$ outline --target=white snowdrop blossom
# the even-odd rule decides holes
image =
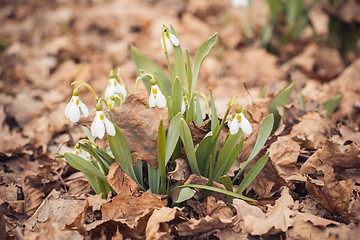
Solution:
[[[162,48],[165,52],[169,52],[171,51],[173,46],[171,45],[178,46],[179,46],[179,41],[177,37],[169,32],[168,28],[164,27],[163,28],[163,32],[164,32],[161,37],[161,44]],[[163,45],[164,39],[163,41],[163,36],[165,36],[165,41],[166,51],[164,48],[164,43]]]
[[[106,98],[110,98],[112,96],[120,98],[119,93],[121,94],[124,99],[127,95],[127,92],[125,88],[120,84],[116,81],[115,77],[109,79],[108,85],[105,91],[105,96]]]
[[[113,136],[116,134],[115,128],[113,124],[110,120],[107,119],[102,110],[98,110],[98,107],[96,113],[94,120],[91,125],[91,131],[92,135],[96,138],[97,137],[101,139],[104,137],[105,131],[106,129],[107,134]]]
[[[164,95],[160,90],[157,84],[155,84],[151,86],[151,92],[149,98],[149,104],[150,108],[155,107],[160,107],[158,108],[166,107],[166,99]]]
[[[70,101],[67,105],[65,109],[65,115],[71,122],[75,123],[78,121],[79,121],[81,113],[82,112],[85,117],[88,117],[89,113],[87,106],[81,101],[78,95],[79,95],[79,93],[78,89],[75,89],[72,97]]]
[[[251,124],[250,123],[246,118],[242,112],[238,113],[236,113],[233,119],[233,120],[228,122],[228,125],[230,129],[230,134],[232,135],[236,134],[239,130],[240,128],[244,133],[249,134],[251,134],[252,130]]]
[[[249,5],[249,0],[232,0],[231,2],[233,7],[238,7],[236,8],[244,7],[248,7]]]
[[[181,109],[181,114],[183,114],[185,112],[186,108],[187,105],[188,107],[188,100],[186,95],[184,95],[183,98]]]

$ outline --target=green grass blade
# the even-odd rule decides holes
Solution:
[[[173,117],[173,118],[170,122],[169,128],[167,133],[166,142],[165,162],[165,164],[166,166],[171,157],[178,142],[180,134],[180,121],[181,115],[179,112],[177,115]]]
[[[160,173],[159,168],[153,168],[151,164],[147,164],[148,169],[149,187],[152,193],[156,194],[160,194]]]
[[[194,66],[192,78],[191,88],[189,92],[191,97],[193,94],[196,83],[201,65],[204,59],[208,54],[215,43],[215,42],[217,38],[217,33],[215,33],[215,34],[202,44],[198,50],[195,55],[194,62]]]
[[[195,195],[196,191],[193,189],[185,187],[180,190],[178,198],[175,202],[176,203],[180,203],[185,201],[191,198]]]
[[[270,104],[269,107],[269,112],[274,114],[274,131],[278,128],[281,117],[276,107],[279,106],[281,106],[287,104],[294,87],[295,83],[295,81],[292,81],[291,83],[287,85],[284,89],[282,89]]]
[[[172,106],[171,108],[172,116],[174,116],[178,113],[181,112],[181,108],[183,100],[183,92],[179,77],[176,77],[173,83],[172,92]]]
[[[189,184],[187,185],[183,185],[175,187],[170,191],[172,191],[176,189],[187,187],[190,188],[198,188],[207,190],[220,193],[223,194],[227,194],[225,195],[231,196],[235,198],[239,198],[248,201],[256,202],[256,200],[249,198],[237,193],[230,191],[229,191],[222,189],[210,186],[203,185]]]
[[[201,176],[205,176],[206,172],[206,163],[208,159],[212,144],[212,132],[209,132],[200,142],[196,151],[196,157]]]
[[[211,115],[211,130],[213,130],[218,121],[218,118],[215,105],[213,95],[211,88],[209,88],[210,95],[211,101],[211,112],[212,110]]]
[[[74,168],[84,173],[88,174],[93,175],[101,179],[106,180],[106,176],[97,168],[89,162],[83,158],[75,154],[66,152],[65,154],[64,152],[64,156],[69,165],[70,165]]]
[[[240,194],[244,193],[243,192],[249,185],[260,172],[264,167],[269,157],[269,152],[267,152],[250,170],[246,175],[244,179],[243,179],[236,192]]]
[[[129,177],[131,177],[144,191],[145,189],[144,188],[139,182],[136,177],[132,163],[132,158],[130,150],[126,140],[124,136],[118,126],[114,125],[116,132],[115,136],[108,135],[108,139],[110,147],[111,150],[116,160]]]
[[[164,94],[167,96],[171,95],[171,83],[161,68],[155,63],[140,52],[136,47],[132,46],[131,47],[131,55],[134,62],[137,68],[139,74],[139,70],[142,69],[146,70],[150,72],[155,75],[160,82],[160,84],[164,90]],[[144,82],[148,90],[148,93],[150,93],[150,84],[148,81]]]
[[[274,118],[273,114],[269,114],[263,121],[260,127],[259,134],[258,134],[256,142],[252,151],[245,164],[242,168],[233,179],[233,183],[235,182],[238,177],[242,174],[248,165],[253,159],[260,151],[266,142],[272,131],[273,126],[274,122]]]
[[[223,174],[224,170],[227,166],[227,162],[232,152],[232,151],[240,139],[242,135],[242,131],[240,129],[237,134],[232,135],[230,134],[226,140],[223,147],[222,148],[219,153],[216,165],[214,172],[214,181],[218,181],[219,179]]]
[[[175,76],[178,76],[183,87],[186,87],[187,80],[186,79],[186,71],[183,53],[182,52],[182,51],[180,43],[179,46],[173,46],[174,52],[175,63],[174,68]],[[174,35],[179,39],[172,25],[170,25],[170,32]]]
[[[342,98],[342,95],[340,94],[331,99],[327,101],[322,104],[322,109],[326,110],[328,112],[328,116],[332,116],[331,115],[335,110],[339,104]]]
[[[186,153],[188,160],[189,165],[191,169],[192,173],[196,174],[200,174],[200,173],[197,162],[196,157],[194,146],[190,130],[186,122],[182,117],[180,120],[180,136],[184,145]]]
[[[233,192],[233,185],[231,179],[228,175],[224,175],[219,178],[220,181],[224,186],[227,191]],[[233,202],[233,197],[231,196],[227,196],[228,201],[231,205]]]
[[[166,186],[167,188],[166,179],[166,167],[165,162],[166,142],[166,137],[165,130],[162,119],[161,118],[160,123],[158,128],[157,145],[157,157],[160,175],[161,182],[160,187],[161,185],[161,190],[162,194],[166,194]]]

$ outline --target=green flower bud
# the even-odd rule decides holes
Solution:
[[[238,104],[235,109],[236,113],[240,113],[242,110],[240,106]]]
[[[156,85],[156,81],[153,77],[150,81],[151,86],[152,85]]]
[[[96,111],[102,111],[102,107],[103,109],[101,102],[100,102],[96,104]]]
[[[73,95],[75,96],[79,96],[79,91],[76,87],[73,91]]]
[[[111,72],[109,74],[109,79],[111,79],[115,78],[115,74],[112,69]]]

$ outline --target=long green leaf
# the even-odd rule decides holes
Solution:
[[[66,152],[65,154],[64,152],[64,156],[67,162],[74,168],[84,173],[88,174],[93,175],[100,178],[104,180],[106,180],[106,176],[97,168],[93,165],[83,158],[75,154]]]
[[[152,193],[156,194],[160,194],[160,173],[159,168],[153,168],[151,164],[147,164],[148,170],[149,186]]]
[[[96,177],[91,174],[90,174],[83,172],[83,173],[85,177],[88,181],[91,187],[92,187],[96,194],[98,194],[102,193],[102,191],[99,185],[99,182],[98,182]]]
[[[196,157],[200,172],[201,175],[204,176],[206,175],[206,163],[208,159],[212,144],[212,132],[210,132],[205,135],[205,136],[201,141],[198,146],[196,152]]]
[[[219,178],[220,181],[224,186],[227,191],[233,192],[233,185],[231,179],[228,175],[224,175]],[[228,201],[231,205],[233,202],[233,198],[232,196],[228,196]]]
[[[183,187],[194,188],[198,188],[207,190],[217,192],[223,194],[227,194],[225,195],[231,196],[235,198],[239,198],[248,201],[256,202],[256,200],[249,198],[237,193],[230,191],[229,191],[222,189],[210,186],[202,185],[190,184],[186,184],[188,185],[183,185],[175,187],[170,191],[172,191],[179,188],[185,188]]]
[[[269,107],[269,112],[274,114],[274,131],[278,128],[281,117],[276,107],[279,106],[281,106],[287,104],[294,87],[295,83],[295,81],[292,81],[291,83],[287,85],[284,89],[282,89],[270,104]]]
[[[195,55],[194,62],[194,67],[193,71],[191,88],[189,92],[191,97],[193,94],[196,83],[201,65],[204,59],[208,54],[215,43],[215,42],[217,38],[217,33],[215,33],[215,34],[202,44],[198,50]]]
[[[118,126],[114,125],[116,132],[115,136],[108,135],[108,139],[110,147],[111,150],[116,160],[128,176],[130,176],[144,191],[145,189],[138,181],[133,168],[133,165],[131,153],[129,147],[125,138]]]
[[[243,138],[240,142],[232,151],[226,163],[225,169],[224,170],[222,174],[224,175],[228,173],[234,163],[242,148],[245,138]]]
[[[195,106],[195,123],[200,127],[203,122],[203,117],[202,110],[200,104],[201,100],[198,93],[196,93],[196,98],[197,100]]]
[[[192,73],[191,64],[190,57],[187,49],[186,52],[186,73],[187,75],[188,89],[190,89],[192,85]]]
[[[184,145],[186,153],[188,160],[189,165],[191,169],[192,173],[196,174],[200,174],[196,158],[194,146],[190,130],[186,122],[182,117],[180,120],[180,136]]]
[[[175,62],[174,68],[175,76],[178,76],[180,80],[182,86],[185,87],[187,82],[186,79],[186,71],[183,53],[182,52],[181,46],[179,43],[179,46],[173,46],[174,50],[174,54]],[[179,39],[172,25],[170,25],[170,29],[171,33],[177,37]]]
[[[253,159],[260,151],[266,142],[272,130],[274,122],[274,118],[273,114],[269,114],[263,121],[260,127],[258,136],[253,149],[245,164],[242,168],[233,179],[233,183],[235,182],[238,177],[242,174],[248,165]]]
[[[172,117],[181,112],[181,108],[183,100],[183,92],[179,77],[176,77],[173,83],[172,92],[172,108],[171,106]]]
[[[211,115],[211,130],[213,130],[218,121],[218,117],[217,114],[214,100],[213,95],[211,88],[209,88],[210,95],[211,101],[211,112],[212,110]]]
[[[165,164],[166,165],[171,157],[178,142],[180,134],[180,121],[181,115],[180,113],[176,114],[170,122],[170,123],[167,135],[166,142]]]
[[[161,68],[155,63],[140,52],[136,47],[132,46],[131,47],[131,55],[134,62],[137,68],[139,74],[140,69],[143,69],[148,71],[155,75],[160,82],[161,85],[163,89],[166,96],[170,96],[171,94],[171,83]],[[148,82],[144,82],[148,90],[148,93],[150,93],[150,83]]]
[[[240,194],[244,193],[243,192],[249,185],[260,172],[264,167],[269,157],[269,152],[267,152],[250,170],[246,175],[244,179],[243,179],[236,192]]]
[[[82,126],[82,128],[86,135],[88,139],[92,142],[94,142],[95,138],[92,134],[90,130],[85,126]]]
[[[166,168],[165,161],[166,143],[166,139],[165,130],[162,119],[161,118],[160,123],[158,128],[157,145],[157,157],[160,175],[161,183],[161,190],[162,194],[166,194],[166,186],[167,188],[166,179]]]

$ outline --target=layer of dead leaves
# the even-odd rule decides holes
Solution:
[[[356,60],[346,67],[337,51],[326,46],[308,43],[298,55],[279,66],[277,57],[255,46],[246,46],[241,29],[246,28],[249,39],[255,39],[265,21],[266,11],[263,1],[254,1],[250,10],[231,8],[230,1],[212,0],[205,3],[195,0],[137,1],[29,1],[25,4],[8,0],[0,3],[0,18],[2,23],[0,40],[0,239],[127,239],[251,239],[255,236],[297,239],[355,239],[359,235],[360,135],[360,60]],[[83,175],[68,166],[63,160],[52,157],[56,153],[70,151],[75,142],[84,136],[79,126],[74,126],[64,117],[64,110],[71,93],[70,84],[74,79],[89,82],[100,95],[105,87],[109,70],[121,66],[123,78],[130,93],[134,92],[135,68],[130,57],[129,46],[133,44],[165,69],[165,63],[158,40],[162,24],[170,23],[175,27],[182,43],[193,57],[200,44],[215,32],[219,32],[219,40],[211,53],[204,62],[199,76],[198,89],[206,93],[208,87],[212,86],[219,116],[223,115],[231,95],[238,96],[238,103],[246,108],[254,130],[245,142],[242,152],[228,175],[234,176],[251,152],[262,120],[268,115],[268,106],[273,95],[293,79],[297,79],[295,89],[289,104],[278,109],[282,117],[279,129],[272,135],[261,153],[270,152],[270,158],[264,169],[248,188],[246,195],[259,201],[252,205],[237,198],[232,205],[226,203],[226,196],[213,193],[209,195],[200,191],[183,206],[169,207],[170,202],[177,198],[178,191],[173,191],[169,198],[142,191],[115,163],[110,168],[108,182],[117,194],[105,200],[94,194]],[[140,158],[156,166],[156,123],[160,117],[166,121],[166,113],[156,110],[142,114],[139,110],[146,102],[146,98],[139,93],[131,95],[115,114],[117,124],[127,133],[126,137],[134,154],[134,162]],[[191,174],[186,159],[177,159],[175,166],[169,174],[173,187],[184,183],[207,184],[207,179]],[[321,103],[342,93],[340,105],[330,118],[321,108]],[[326,15],[315,7],[313,21],[318,33],[326,33]],[[208,130],[207,122],[202,126],[191,125],[194,142],[198,141]],[[82,99],[89,106],[94,104],[91,94],[81,91]],[[297,94],[301,93],[306,103],[306,109],[301,109]],[[257,98],[267,83],[267,98]]]

